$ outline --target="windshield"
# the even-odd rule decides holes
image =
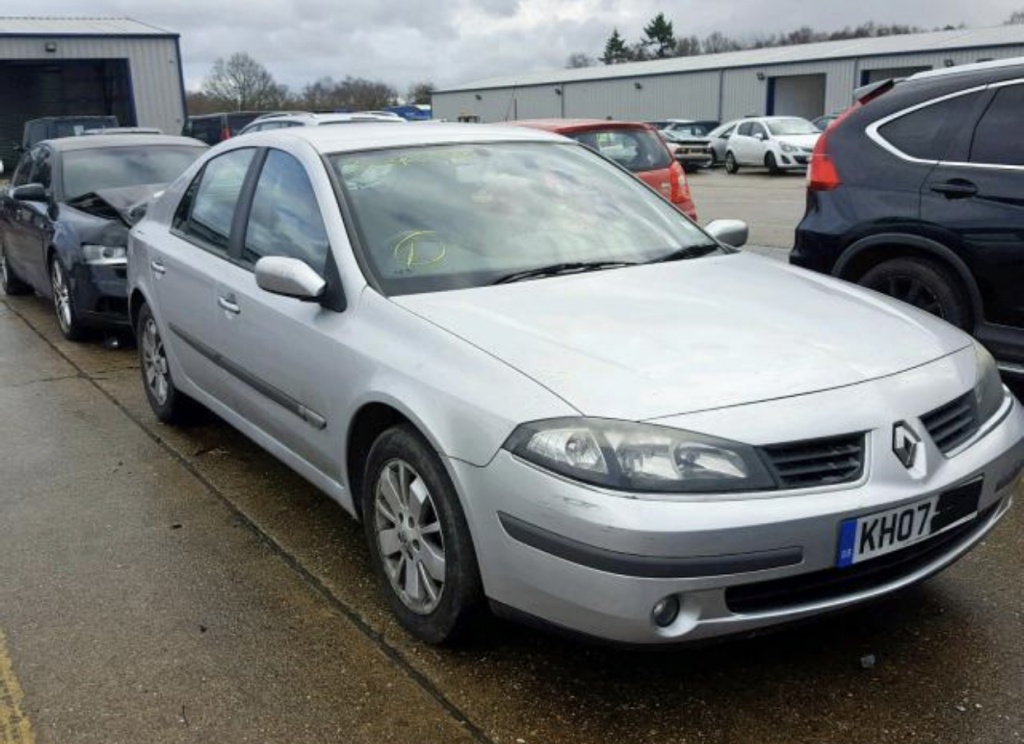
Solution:
[[[107,189],[171,182],[187,169],[206,149],[202,147],[174,145],[148,145],[140,146],[89,149],[69,151],[63,154],[62,181],[65,201],[71,201],[82,195]]]
[[[789,135],[820,134],[819,130],[812,124],[806,120],[798,118],[783,119],[765,122],[770,131],[773,135]]]
[[[537,142],[446,145],[336,154],[328,159],[342,183],[358,229],[367,266],[386,294],[396,295],[480,286],[506,279],[513,274],[567,264],[601,266],[651,262],[671,256],[690,257],[679,249],[714,244],[711,239],[670,204],[637,180],[580,146]]]

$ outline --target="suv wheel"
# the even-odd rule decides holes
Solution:
[[[932,261],[912,258],[902,258],[886,261],[872,268],[861,277],[858,284],[901,300],[933,314],[963,329],[969,329],[971,325],[971,312],[969,299],[960,282],[948,269]]]
[[[727,173],[734,174],[740,169],[732,151],[728,151],[725,160],[725,166]]]

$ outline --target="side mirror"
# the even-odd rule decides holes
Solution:
[[[744,222],[740,220],[725,219],[727,220],[714,220],[704,228],[711,236],[720,242],[732,247],[738,248],[746,244],[748,239],[749,233],[748,225]]]
[[[48,201],[48,195],[44,186],[38,183],[29,183],[14,188],[11,192],[12,198],[18,201],[41,202]]]
[[[756,139],[763,142],[767,139],[766,135],[763,133],[758,133],[754,135]]]
[[[4,171],[4,165],[2,160],[0,160],[0,175],[2,175]]]
[[[260,258],[255,265],[255,276],[258,287],[268,292],[307,301],[316,301],[322,297],[326,289],[326,281],[305,263],[295,258],[276,256]]]

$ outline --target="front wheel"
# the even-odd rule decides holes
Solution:
[[[733,174],[738,173],[739,167],[734,154],[732,151],[728,151],[725,160],[725,166],[727,173]]]
[[[55,311],[60,329],[65,338],[71,341],[82,340],[86,333],[75,306],[73,286],[70,278],[61,261],[57,255],[52,255],[50,262],[50,270],[51,286]]]
[[[779,175],[781,171],[779,167],[775,155],[770,152],[765,155],[765,165],[770,175]]]
[[[900,258],[886,261],[872,268],[861,277],[858,283],[864,286],[908,303],[937,316],[962,329],[969,330],[972,324],[972,316],[969,298],[961,283],[950,270],[932,261],[912,258]]]
[[[416,638],[431,644],[441,644],[455,640],[470,624],[482,604],[481,582],[469,529],[453,486],[437,455],[429,444],[411,425],[400,425],[387,430],[378,437],[367,458],[362,497],[362,516],[372,564],[383,588],[389,605],[401,625]]]

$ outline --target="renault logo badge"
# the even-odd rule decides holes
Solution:
[[[906,422],[901,422],[894,424],[893,435],[893,449],[894,453],[899,460],[908,470],[912,468],[915,462],[920,439],[909,426]]]

